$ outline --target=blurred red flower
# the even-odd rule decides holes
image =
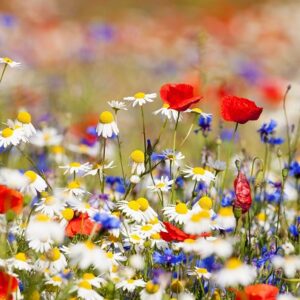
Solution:
[[[194,88],[192,85],[184,83],[174,84],[169,84],[169,83],[163,85],[160,90],[160,95],[163,101],[164,102],[169,105],[169,108],[172,109],[179,111],[183,111],[189,108],[191,105],[200,101],[202,97],[196,93]]]
[[[7,299],[5,300],[13,299],[12,293],[15,292],[18,286],[18,282],[16,278],[4,272],[0,271],[0,299]]]
[[[243,124],[251,120],[257,120],[262,112],[263,108],[256,105],[255,102],[247,99],[234,96],[227,95],[222,98],[221,105],[221,114],[224,120],[238,123]]]
[[[13,210],[16,214],[18,214],[22,211],[23,203],[23,198],[22,194],[15,190],[11,189],[6,186],[2,185],[0,185],[0,214],[4,214],[5,213],[9,210]]]
[[[76,217],[69,221],[68,225],[67,225],[65,230],[66,234],[66,236],[70,237],[74,237],[76,234],[89,235],[92,233],[93,229],[94,229],[96,233],[101,227],[100,225],[93,222],[89,217],[87,213],[82,213],[84,214],[80,214]],[[96,226],[95,230],[94,226]]]
[[[236,197],[233,204],[234,208],[241,208],[243,213],[247,212],[250,208],[252,203],[251,191],[249,183],[246,177],[243,173],[239,172],[239,173],[235,180],[234,181],[234,185],[235,193]]]
[[[161,238],[165,241],[170,242],[181,242],[187,239],[195,239],[201,237],[206,237],[210,236],[210,233],[204,233],[200,235],[191,235],[186,233],[180,229],[168,222],[163,222],[167,231],[161,231],[160,234]]]
[[[274,286],[267,284],[254,284],[256,285],[252,285],[245,287],[244,291],[240,291],[236,292],[236,300],[276,300],[276,298],[279,292],[278,288]]]

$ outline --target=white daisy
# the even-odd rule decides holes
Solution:
[[[211,222],[210,215],[209,211],[205,210],[195,214],[190,214],[186,221],[184,225],[184,231],[191,234],[196,234],[207,233],[211,231]]]
[[[289,256],[283,257],[276,255],[278,256],[276,256],[272,258],[272,263],[276,269],[282,268],[285,274],[288,278],[292,278],[295,277],[296,272],[300,270],[300,257],[295,255],[293,256]]]
[[[67,147],[69,150],[75,153],[77,153],[90,156],[93,157],[95,157],[99,155],[99,151],[100,147],[99,148],[99,143],[95,143],[94,145],[89,146],[85,144],[73,145],[75,144],[69,144]]]
[[[157,220],[157,214],[149,204],[149,202],[146,198],[142,197],[141,197],[137,199],[136,200],[140,206],[140,208],[139,208],[143,215],[145,222],[148,222]]]
[[[219,286],[224,287],[234,287],[240,285],[245,286],[249,284],[255,280],[256,276],[256,271],[255,267],[242,263],[239,259],[235,258],[230,258],[226,263],[223,269],[214,274],[213,278],[214,280]]]
[[[145,239],[149,238],[153,235],[157,233],[159,233],[158,232],[154,225],[153,225],[149,223],[148,224],[138,225],[133,226],[132,231],[134,233],[138,233]]]
[[[84,273],[82,276],[82,280],[86,281],[92,285],[90,286],[96,287],[94,288],[99,288],[105,284],[106,284],[106,280],[98,276],[96,276],[92,273]]]
[[[126,97],[122,98],[127,101],[132,101],[133,103],[133,107],[135,107],[137,105],[141,106],[148,102],[153,102],[157,95],[156,93],[146,94],[142,92],[138,92],[134,96]]]
[[[200,115],[204,118],[208,118],[212,116],[213,115],[209,113],[205,113],[199,108],[191,108],[193,109],[188,109],[183,112],[193,113],[199,115]]]
[[[99,116],[99,122],[96,129],[98,136],[102,136],[104,138],[109,138],[113,136],[114,135],[118,135],[119,131],[119,130],[115,121],[112,113],[108,111],[103,111]]]
[[[86,190],[82,188],[80,182],[78,180],[74,180],[74,181],[69,182],[67,186],[64,190],[64,192],[66,192],[71,196],[81,196],[85,194],[90,194]]]
[[[211,181],[215,180],[215,178],[214,174],[207,170],[202,168],[203,167],[191,167],[187,166],[182,172],[186,175],[183,176],[187,178],[192,177],[192,180],[198,181],[196,182],[202,181],[206,182],[208,185]]]
[[[63,140],[63,136],[58,133],[57,129],[49,127],[45,127],[41,130],[37,130],[35,135],[31,137],[30,142],[34,145],[38,147],[42,147],[59,145],[62,141]]]
[[[13,268],[18,270],[31,271],[33,267],[30,264],[30,262],[27,257],[25,253],[21,252],[18,252],[14,257],[7,260],[8,265]]]
[[[65,202],[61,200],[57,197],[53,196],[51,196],[46,193],[47,194],[42,195],[42,197],[40,201],[35,204],[35,210],[38,212],[40,212],[47,215],[52,218],[55,215],[60,215],[61,212],[64,208],[66,204]]]
[[[20,62],[16,62],[11,59],[7,57],[1,57],[0,59],[0,63],[5,64],[11,67],[11,68],[15,68],[20,66],[21,64]]]
[[[26,184],[21,188],[21,192],[27,193],[35,195],[38,193],[36,192],[42,192],[46,190],[47,186],[47,184],[45,180],[39,175],[33,171],[31,170],[27,171],[24,174],[27,180],[26,179]]]
[[[61,277],[57,275],[51,277],[50,278],[49,276],[45,282],[46,285],[50,285],[56,287],[61,287],[63,283],[63,281],[62,277]]]
[[[205,210],[209,211],[211,217],[213,217],[216,215],[214,211],[212,210],[213,202],[211,198],[207,196],[203,196],[194,204],[192,208],[192,212],[196,214],[203,210]]]
[[[51,247],[55,243],[61,243],[64,238],[64,231],[62,227],[57,223],[51,220],[47,215],[43,214],[38,214],[31,217],[30,221],[26,229],[26,238],[29,243],[29,247],[38,252],[47,252]]]
[[[75,198],[71,198],[67,200],[68,205],[75,211],[83,213],[86,213],[90,216],[92,216],[97,210],[90,205],[89,203],[82,201],[79,200]]]
[[[221,207],[218,212],[215,221],[217,225],[220,229],[227,230],[231,230],[235,228],[236,224],[236,220],[233,212],[233,208],[231,207]]]
[[[88,241],[75,244],[71,245],[68,250],[71,264],[74,265],[78,265],[79,268],[84,270],[93,265],[99,272],[108,271],[110,264],[105,254],[101,248],[92,242],[88,240]]]
[[[169,120],[174,120],[175,123],[177,121],[179,112],[173,109],[170,109],[168,104],[163,104],[163,106],[159,109],[155,111],[154,112],[155,115],[161,114],[162,116],[167,118]],[[182,119],[182,115],[179,115],[179,121],[183,120]]]
[[[163,192],[168,192],[171,188],[174,181],[175,180],[169,180],[168,176],[161,176],[161,178],[159,179],[154,179],[154,185],[151,185],[147,187],[149,189],[154,192],[162,191]]]
[[[126,279],[128,280],[124,280],[116,284],[116,288],[119,289],[121,289],[125,291],[131,292],[131,293],[135,291],[135,289],[142,287],[143,287],[147,284],[141,279]]]
[[[104,299],[102,296],[92,289],[92,285],[87,281],[86,280],[82,280],[76,285],[74,289],[70,290],[73,291],[77,291],[77,296],[82,299],[89,300],[102,300]]]
[[[134,150],[130,155],[130,156],[132,163],[131,173],[133,174],[142,175],[145,171],[145,156],[143,151],[139,150]]]
[[[184,224],[187,220],[189,217],[190,210],[188,208],[186,204],[182,202],[179,202],[175,205],[173,205],[163,208],[163,214],[167,217],[169,221],[173,221],[179,224]]]
[[[23,130],[19,130],[22,128],[16,129],[14,129],[7,127],[0,132],[0,147],[6,148],[9,146],[15,146],[19,144],[23,139],[24,142],[24,138],[26,141],[25,133]]]
[[[113,100],[114,101],[108,101],[109,106],[115,110],[115,111],[122,110],[128,110],[125,103],[121,101],[117,101]]]
[[[20,189],[27,183],[27,179],[23,173],[16,169],[5,168],[1,168],[0,171],[0,184],[2,184],[14,189]]]
[[[142,212],[140,209],[141,206],[140,205],[137,201],[133,200],[129,201],[122,200],[124,201],[119,201],[117,205],[119,210],[127,217],[131,219],[137,221],[135,222],[141,223],[144,219],[144,217]]]
[[[59,166],[60,169],[64,169],[65,170],[64,175],[68,173],[72,175],[78,174],[78,173],[82,174],[87,172],[91,170],[92,167],[91,166],[89,162],[84,163],[82,164],[78,162],[72,162],[67,165],[63,166]]]
[[[94,176],[98,174],[100,178],[101,181],[103,177],[103,174],[104,170],[109,169],[115,168],[113,160],[107,164],[97,164],[93,165],[92,169],[86,172],[87,173],[83,176],[87,176],[89,175]]]
[[[191,275],[195,275],[200,279],[204,278],[205,279],[209,280],[211,277],[212,275],[213,274],[209,272],[206,268],[200,267],[195,266],[193,270],[188,273]]]
[[[26,111],[19,111],[17,118],[18,124],[20,124],[25,133],[26,137],[29,138],[35,134],[36,134],[36,130],[32,123],[31,122],[31,115]]]

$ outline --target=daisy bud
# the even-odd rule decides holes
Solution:
[[[171,283],[171,288],[172,292],[177,293],[179,293],[183,292],[184,288],[184,287],[183,283],[179,280],[178,279],[174,279]]]
[[[287,168],[283,168],[285,169],[282,169],[282,175],[283,179],[287,178],[289,171]]]

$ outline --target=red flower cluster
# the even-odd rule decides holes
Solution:
[[[22,211],[23,205],[23,198],[22,194],[15,190],[11,189],[6,186],[2,185],[0,185],[0,214],[3,214],[10,210],[12,210],[17,214],[18,214]]]
[[[196,94],[193,86],[189,84],[184,83],[181,83],[177,84],[165,84],[161,87],[160,91],[160,95],[163,101],[164,102],[169,105],[169,108],[172,109],[179,111],[184,111],[190,107],[191,105],[200,101],[202,97]]]
[[[234,208],[241,208],[243,213],[247,212],[250,208],[252,203],[251,190],[249,183],[246,177],[243,173],[239,172],[239,173],[235,180],[234,181],[234,188],[236,197],[233,204]]]
[[[255,284],[257,285],[253,285],[247,286],[241,293],[240,291],[236,292],[236,300],[276,300],[277,296],[279,292],[278,288],[274,286],[266,284]]]
[[[222,98],[221,107],[221,114],[224,120],[238,123],[243,124],[251,120],[257,120],[260,116],[264,108],[256,106],[255,102],[247,99],[234,96],[227,95]]]
[[[163,231],[160,232],[160,235],[163,240],[169,242],[181,242],[187,239],[195,239],[201,237],[206,237],[210,236],[210,233],[203,233],[200,235],[191,235],[186,233],[180,229],[168,222],[163,222],[164,225],[167,232]]]
[[[85,235],[89,235],[93,232],[94,226],[96,226],[95,231],[99,231],[101,227],[100,225],[93,222],[89,217],[87,213],[80,213],[79,215],[70,220],[65,230],[66,234],[66,236],[70,237],[74,237],[77,234]]]
[[[12,295],[16,290],[18,286],[18,282],[16,278],[4,272],[0,271],[0,299],[3,299],[8,300],[13,299],[13,295]]]

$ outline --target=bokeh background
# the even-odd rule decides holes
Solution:
[[[262,118],[256,126],[260,126],[264,120],[276,119],[283,126],[282,98],[288,84],[293,85],[288,100],[288,110],[291,123],[298,122],[300,107],[300,50],[300,5],[299,1],[286,1],[183,0],[122,1],[112,0],[0,0],[0,56],[7,56],[22,63],[21,69],[8,69],[0,86],[1,121],[12,115],[21,107],[27,108],[34,114],[36,121],[48,119],[62,128],[72,124],[83,128],[91,122],[96,122],[98,113],[105,108],[107,100],[119,100],[140,91],[147,92],[158,92],[162,83],[183,81],[192,83],[204,97],[200,105],[205,112],[213,112],[217,121],[219,112],[219,99],[223,94],[230,93],[252,99],[265,108]],[[150,112],[161,105],[159,100],[148,106],[147,126],[152,126],[150,132],[161,125]],[[136,128],[140,116],[132,112],[121,118],[125,128],[131,133],[129,128]]]

